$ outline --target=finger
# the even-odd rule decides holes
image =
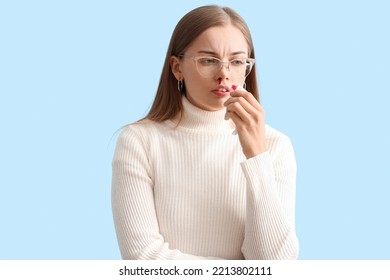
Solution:
[[[227,112],[231,113],[235,113],[243,122],[249,122],[251,114],[240,104],[240,102],[232,102],[234,103],[230,103],[226,108]],[[248,108],[248,110],[253,111],[253,113],[256,113],[252,106],[252,108],[253,109]],[[251,107],[249,104],[248,103],[248,107]],[[243,101],[241,102],[246,102],[247,101]]]
[[[224,105],[227,107],[234,103],[239,103],[245,110],[247,112],[250,114],[256,114],[258,113],[258,109],[257,109],[243,97],[231,97],[226,101]]]
[[[227,112],[225,115],[225,119],[227,120],[231,119],[235,125],[237,127],[241,127],[244,123],[242,119],[234,112]]]
[[[252,106],[258,110],[262,110],[262,108],[260,104],[257,99],[253,96],[253,94],[243,89],[237,89],[239,90],[231,91],[230,94],[233,97],[242,97],[249,102]]]

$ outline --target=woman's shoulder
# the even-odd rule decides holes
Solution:
[[[154,132],[159,129],[159,123],[146,119],[143,119],[136,122],[125,125],[120,129],[120,135],[123,137],[128,137],[138,135],[146,135]]]
[[[152,121],[148,120],[141,120],[136,122],[124,125],[124,126],[119,129],[118,142],[125,142],[132,141],[130,142],[137,141],[143,142],[146,140],[150,137],[150,135],[155,128],[154,128],[156,124]]]
[[[290,141],[290,137],[280,131],[268,125],[265,125],[265,132],[267,140],[268,141]]]
[[[275,157],[281,153],[285,153],[286,151],[293,152],[293,148],[292,143],[290,139],[290,137],[276,129],[268,125],[265,126],[267,144],[270,154]]]

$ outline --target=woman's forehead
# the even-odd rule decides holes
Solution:
[[[200,34],[190,45],[187,51],[193,54],[203,52],[215,53],[221,55],[231,55],[237,53],[248,53],[248,45],[246,40],[244,36],[240,30],[232,25],[227,25],[225,26],[211,27]]]

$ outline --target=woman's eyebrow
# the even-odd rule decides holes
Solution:
[[[198,54],[203,54],[207,55],[218,56],[218,54],[216,52],[212,51],[205,50],[202,50],[198,51]],[[242,54],[246,54],[246,52],[244,51],[236,51],[238,52],[234,52],[228,55],[232,56]]]

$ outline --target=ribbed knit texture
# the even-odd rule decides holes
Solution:
[[[295,201],[296,163],[292,146],[288,137],[266,125],[266,134],[268,151],[249,159],[244,157],[237,135],[232,135],[233,127],[230,121],[224,121],[225,110],[214,112],[204,111],[192,105],[187,99],[183,97],[184,114],[179,123],[172,121],[158,123],[147,120],[125,127],[119,137],[113,161],[112,194],[113,215],[121,254],[124,259],[297,259],[299,246],[295,231]]]

